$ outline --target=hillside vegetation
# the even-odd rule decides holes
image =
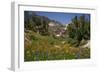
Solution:
[[[69,59],[67,60],[72,59],[85,59],[90,58],[90,48],[86,47],[83,48],[82,45],[83,47],[86,43],[87,45],[88,40],[90,40],[90,22],[87,20],[86,20],[84,15],[79,17],[79,19],[76,15],[76,17],[72,19],[72,23],[69,24],[66,28],[66,30],[64,30],[65,26],[60,23],[60,22],[52,20],[44,16],[40,16],[35,13],[36,12],[31,12],[31,14],[30,15],[28,11],[25,11],[24,16],[25,16],[24,21],[25,19],[24,26],[25,28],[24,33],[24,61],[33,61],[50,60],[60,60]],[[49,26],[49,23],[51,22],[56,26]],[[60,36],[57,36],[58,35]]]

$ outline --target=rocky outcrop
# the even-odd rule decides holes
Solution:
[[[90,40],[88,40],[86,44],[81,47],[83,48],[90,48]]]

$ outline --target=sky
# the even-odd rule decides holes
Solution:
[[[36,11],[36,14],[41,16],[45,16],[52,20],[59,21],[61,23],[66,25],[67,24],[71,23],[72,18],[76,16],[80,17],[80,16],[84,14],[78,13],[69,13],[55,12],[40,12]],[[85,17],[90,20],[90,14],[85,14]]]

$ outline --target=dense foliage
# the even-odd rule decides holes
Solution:
[[[71,40],[69,41],[74,40],[74,42],[75,46],[79,46],[81,41],[84,39],[85,40],[90,40],[90,20],[86,19],[85,16],[86,15],[83,15],[78,18],[76,15],[72,20],[72,22],[68,25],[67,30],[69,37]]]
[[[41,16],[36,15],[33,11],[32,14],[30,11],[31,14],[28,13],[30,12],[25,11],[25,16],[24,14],[25,18],[25,29],[29,30],[33,30],[33,31],[44,35],[48,34],[48,24],[50,21],[47,17]]]

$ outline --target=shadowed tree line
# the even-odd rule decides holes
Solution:
[[[75,16],[72,20],[72,21],[67,27],[67,31],[69,36],[68,37],[70,38],[69,42],[73,44],[75,45],[73,46],[79,46],[82,40],[86,40],[84,41],[90,40],[90,19],[87,19],[85,16],[85,14],[79,17]],[[73,42],[70,41],[73,40]]]

